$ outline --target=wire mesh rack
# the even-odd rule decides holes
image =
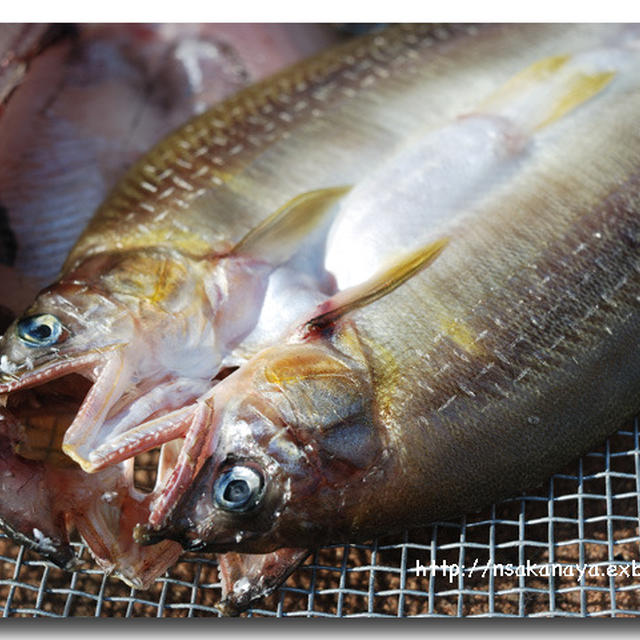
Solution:
[[[253,617],[455,617],[639,616],[640,612],[640,424],[638,418],[599,448],[571,465],[537,489],[458,520],[442,522],[392,538],[382,538],[369,544],[336,545],[316,551],[277,591],[244,614]],[[61,570],[0,534],[0,611],[3,617],[115,616],[120,617],[195,617],[220,615],[214,606],[222,594],[215,556],[188,553],[148,591],[137,591],[96,569],[82,544],[77,543],[77,553],[89,562],[71,574]]]

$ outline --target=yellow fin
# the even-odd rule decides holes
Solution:
[[[545,58],[534,63],[514,76],[487,98],[475,111],[501,115],[520,123],[523,132],[530,135],[557,121],[603,90],[615,76],[615,71],[606,71],[590,73],[580,70],[580,58],[574,60],[568,55],[558,55]]]
[[[537,130],[541,129],[558,120],[578,106],[597,94],[608,85],[615,75],[614,71],[590,74],[579,73],[570,78],[566,88],[566,92],[557,100],[548,116],[535,127]]]
[[[296,196],[245,235],[232,250],[233,254],[250,256],[275,265],[281,264],[294,255],[303,238],[319,227],[338,200],[350,190],[352,186],[338,186],[306,192]]]
[[[388,294],[433,262],[449,243],[449,238],[444,237],[418,250],[409,253],[393,263],[390,267],[384,268],[363,283],[340,292],[321,305],[321,312],[304,325],[304,331],[320,330],[329,326],[346,314],[371,303]]]
[[[565,65],[571,57],[568,55],[549,56],[532,64],[512,77],[503,85],[493,93],[489,97],[482,105],[482,107],[491,109],[494,105],[498,105],[513,99],[516,95],[520,94],[534,84],[546,81]]]

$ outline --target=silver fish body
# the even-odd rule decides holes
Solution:
[[[79,373],[93,382],[64,438],[64,451],[90,472],[134,454],[143,445],[122,441],[148,420],[194,401],[258,323],[271,272],[278,264],[229,252],[249,229],[303,194],[355,183],[411,138],[466,111],[523,67],[553,52],[560,38],[566,51],[581,51],[609,41],[624,40],[634,29],[612,25],[514,25],[438,28],[419,25],[395,28],[340,47],[248,89],[188,123],[139,160],[102,205],[68,257],[60,280],[45,290],[1,340],[0,365],[4,378],[0,391],[7,393],[71,373]],[[291,311],[270,334],[269,327],[258,332],[261,341],[276,335],[301,312],[295,305],[282,304],[283,312]],[[156,432],[167,439],[180,434],[181,425],[172,425]],[[313,285],[322,292],[326,275],[321,272]]]
[[[601,93],[575,111],[529,153],[524,168],[446,226],[447,245],[429,268],[377,301],[343,315],[334,301],[322,305],[319,317],[292,334],[289,339],[258,354],[214,389],[208,401],[212,411],[211,435],[196,479],[163,525],[149,530],[150,540],[168,536],[194,548],[260,553],[291,547],[363,539],[469,511],[539,483],[560,466],[599,442],[639,408],[640,265],[639,124],[640,89],[636,63],[623,69]]]
[[[37,387],[46,395],[46,386],[56,377],[77,372],[94,383],[86,398],[78,398],[78,413],[65,438],[66,451],[94,472],[107,458],[91,459],[92,449],[114,436],[127,435],[134,425],[190,402],[209,387],[223,359],[251,328],[261,307],[252,304],[253,315],[242,315],[245,304],[262,298],[270,268],[259,262],[227,259],[236,242],[260,220],[305,193],[360,181],[413,139],[467,111],[524,67],[555,53],[559,39],[566,51],[581,51],[634,35],[632,28],[611,26],[503,26],[478,28],[398,28],[337,50],[246,91],[188,124],[138,163],[106,201],[68,258],[61,281],[47,290],[3,338],[1,367],[7,381],[1,389],[8,394]],[[384,399],[362,404],[379,386],[372,376],[376,363],[354,349],[347,331],[326,347],[343,353],[331,359],[328,373],[340,369],[340,394],[332,383],[313,399],[323,401],[306,414],[305,420],[345,419],[356,409],[369,416],[352,438],[348,428],[324,444],[331,457],[351,456],[349,444],[357,446],[355,468],[366,468],[386,431],[369,440],[361,427],[380,422],[376,412],[385,409]],[[245,527],[233,531],[225,546],[251,538],[253,548],[262,550],[292,539],[280,534],[276,541],[256,540]],[[299,518],[289,531],[308,531],[299,540],[312,545],[323,536],[304,527],[325,513],[322,507]],[[182,436],[188,413],[165,429],[164,438]],[[343,527],[344,535],[361,534],[370,523],[358,518]],[[305,493],[293,485],[276,499],[287,501]],[[203,506],[195,521],[204,532],[211,523]],[[350,484],[346,481],[339,501],[349,507]],[[233,383],[223,384],[215,397],[224,398]],[[340,482],[341,464],[336,465],[330,482]],[[409,343],[390,345],[401,356]],[[227,429],[214,429],[218,444]],[[230,401],[225,415],[231,415],[238,405]],[[230,305],[225,296],[243,291]],[[152,438],[137,445],[152,446],[160,441]],[[284,437],[281,452],[293,450]],[[407,372],[415,371],[415,363],[407,360]],[[269,384],[283,384],[277,376]],[[266,417],[278,414],[265,408]],[[336,379],[330,374],[321,383]]]

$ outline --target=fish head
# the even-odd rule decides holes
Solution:
[[[99,255],[88,259],[64,275],[55,283],[41,291],[29,307],[7,330],[0,340],[0,392],[7,392],[9,387],[24,386],[43,377],[53,376],[58,371],[63,374],[81,367],[86,363],[104,362],[109,353],[130,344],[135,333],[135,306],[126,302],[120,291],[123,278],[123,256]]]
[[[65,436],[64,451],[89,471],[93,471],[88,454],[118,429],[132,404],[154,389],[154,383],[171,383],[161,379],[167,369],[158,359],[166,358],[166,353],[152,348],[167,336],[162,330],[176,297],[189,295],[179,284],[180,274],[162,267],[167,258],[139,253],[91,257],[38,295],[33,304],[9,327],[0,341],[0,394],[7,394],[7,404],[20,420],[27,423],[26,408],[33,413],[37,405],[43,407],[41,414],[57,410],[55,406],[63,400],[69,412],[75,414]],[[136,419],[141,422],[149,415],[142,410]],[[201,385],[189,394],[189,398],[201,392]],[[184,400],[173,395],[171,399],[179,404]]]
[[[148,528],[140,538],[148,542],[167,537],[175,539],[188,549],[205,549],[218,552],[267,553],[282,547],[311,547],[349,529],[371,485],[367,482],[384,456],[383,434],[371,416],[370,381],[360,368],[341,354],[308,344],[291,344],[283,348],[269,349],[217,385],[212,394],[213,412],[210,441],[196,477],[163,524],[155,529]]]
[[[130,341],[133,330],[132,320],[129,314],[118,308],[106,295],[92,291],[85,284],[61,282],[40,293],[32,305],[12,323],[0,340],[0,378],[3,388],[19,380],[25,384],[59,370],[65,373],[87,364],[104,360],[105,354]]]
[[[0,408],[0,496],[0,528],[16,542],[36,551],[62,568],[71,569],[76,566],[77,560],[74,550],[69,540],[65,511],[60,502],[59,487],[52,487],[51,469],[42,462],[21,457],[15,451],[15,439],[19,436],[20,426],[11,414],[5,408]]]
[[[131,315],[114,303],[105,292],[96,289],[87,282],[65,279],[41,291],[29,308],[11,324],[0,340],[0,393],[7,394],[6,404],[25,427],[27,434],[35,423],[64,413],[73,416],[82,404],[90,389],[112,362],[122,358],[122,350],[133,334],[133,324]],[[51,426],[62,423],[53,419]],[[45,430],[44,424],[40,424],[38,430]]]

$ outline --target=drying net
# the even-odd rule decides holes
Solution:
[[[635,616],[640,614],[640,425],[638,418],[599,448],[552,477],[545,485],[479,513],[365,544],[339,545],[317,550],[279,589],[244,615],[253,616],[380,617],[447,616]],[[13,543],[0,532],[0,611],[4,617],[32,616],[39,617],[92,616],[142,617],[219,616],[213,605],[220,599],[221,588],[214,555],[188,553],[148,591],[137,591],[98,570],[81,543],[76,550],[88,563],[73,573],[65,572]]]

